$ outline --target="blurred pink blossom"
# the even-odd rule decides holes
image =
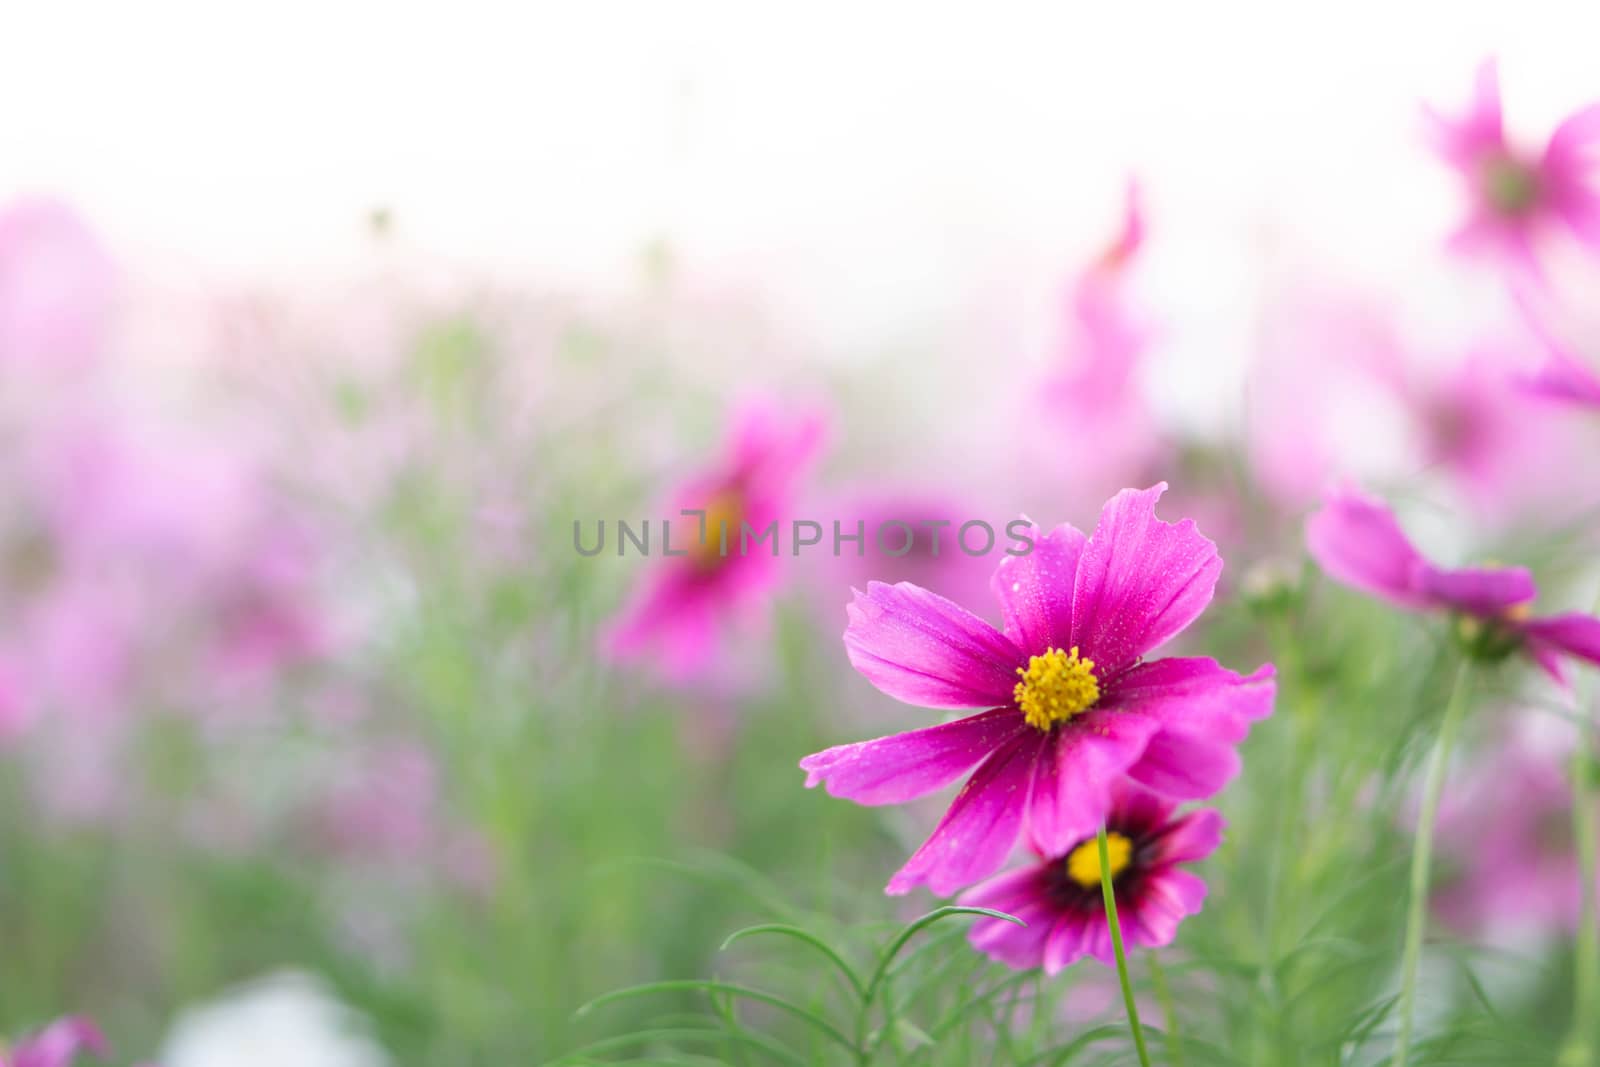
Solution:
[[[1591,179],[1600,142],[1600,104],[1587,106],[1561,122],[1540,152],[1512,144],[1505,133],[1496,62],[1490,58],[1479,65],[1470,108],[1460,118],[1450,118],[1433,109],[1425,108],[1430,142],[1437,153],[1463,177],[1469,198],[1468,216],[1452,238],[1452,246],[1463,252],[1494,255],[1523,277],[1539,277],[1538,243],[1547,232],[1563,227],[1591,250],[1600,251],[1600,196]]]
[[[1108,246],[1073,280],[1062,306],[1062,330],[1058,360],[1035,389],[1039,434],[1034,436],[1034,461],[1055,472],[1084,507],[1090,507],[1121,486],[1147,481],[1170,446],[1147,395],[1141,376],[1155,332],[1153,324],[1134,308],[1128,294],[1129,279],[1147,236],[1140,187],[1132,178],[1127,183],[1120,227]],[[1080,462],[1085,454],[1096,457],[1092,466]],[[1089,468],[1094,471],[1092,484],[1083,481]]]
[[[1455,797],[1441,814],[1439,829],[1441,850],[1454,869],[1435,895],[1435,906],[1448,923],[1468,932],[1534,930],[1568,935],[1577,929],[1582,897],[1572,818],[1572,793],[1561,753],[1521,735],[1487,749],[1484,761],[1465,777]]]
[[[764,619],[771,594],[781,578],[782,561],[770,554],[766,546],[752,543],[748,552],[739,551],[741,523],[758,533],[776,521],[781,537],[786,523],[795,518],[791,510],[797,484],[822,448],[826,425],[820,411],[808,409],[786,414],[776,402],[753,401],[737,410],[722,455],[673,494],[671,509],[666,515],[688,555],[656,558],[602,637],[602,651],[615,659],[648,658],[658,663],[669,678],[682,681],[706,671],[723,630],[736,619],[757,623]],[[697,544],[701,530],[694,516],[679,516],[680,509],[704,509],[705,538]],[[717,531],[726,526],[729,551],[723,554]]]
[[[72,1067],[81,1052],[89,1052],[104,1059],[110,1055],[109,1045],[98,1028],[88,1019],[80,1017],[66,1017],[52,1023],[39,1032],[21,1040],[7,1053],[0,1045],[0,1067]]]

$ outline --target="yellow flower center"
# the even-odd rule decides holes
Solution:
[[[1070,652],[1051,647],[1042,655],[1031,656],[1028,667],[1016,669],[1022,680],[1014,686],[1015,699],[1028,724],[1044,732],[1092,707],[1101,696],[1092,660],[1079,658],[1079,648],[1073,647]]]
[[[1091,838],[1075,848],[1068,856],[1065,863],[1067,876],[1081,886],[1088,888],[1100,886],[1102,874],[1097,839]],[[1112,880],[1128,867],[1132,857],[1133,847],[1130,839],[1118,832],[1107,832],[1107,856]]]
[[[696,566],[703,570],[714,570],[721,566],[727,556],[738,554],[743,517],[743,500],[738,492],[729,490],[718,494],[705,504],[704,528],[701,540],[690,548],[690,555]]]

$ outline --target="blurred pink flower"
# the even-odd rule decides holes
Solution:
[[[824,437],[824,419],[813,409],[785,416],[775,402],[746,403],[736,414],[722,456],[710,468],[692,478],[673,495],[669,519],[675,532],[675,553],[687,549],[687,555],[657,558],[602,637],[602,650],[614,659],[654,658],[670,678],[682,681],[705,671],[716,648],[721,628],[738,616],[763,615],[783,562],[753,540],[748,552],[740,552],[741,522],[757,534],[776,521],[779,539],[788,537],[783,525],[796,517],[790,512],[795,486],[819,453]],[[679,509],[704,509],[704,535],[694,516],[679,516]],[[727,530],[727,553],[723,553],[718,530]],[[666,547],[658,541],[654,548],[658,553]]]
[[[386,865],[436,871],[457,887],[484,894],[492,890],[496,877],[494,857],[486,842],[471,828],[455,824],[448,818],[435,755],[418,742],[401,741],[379,744],[365,751],[344,754],[338,765],[338,780],[318,802],[312,827],[321,845],[348,859],[365,859]]]
[[[1423,557],[1407,539],[1391,511],[1382,503],[1347,486],[1329,493],[1323,508],[1307,521],[1306,540],[1311,555],[1328,575],[1343,583],[1410,610],[1448,612],[1456,618],[1456,635],[1471,654],[1487,659],[1498,659],[1519,651],[1526,653],[1559,683],[1567,681],[1562,657],[1569,656],[1600,665],[1600,619],[1575,612],[1534,619],[1530,610],[1537,591],[1530,573],[1523,567],[1440,568]]]
[[[14,526],[0,530],[13,559],[4,611],[8,657],[24,678],[30,718],[43,705],[62,715],[104,718],[148,701],[170,708],[209,709],[234,703],[284,670],[309,661],[328,650],[332,632],[315,581],[317,552],[307,533],[280,509],[262,474],[241,455],[212,442],[206,447],[152,439],[123,425],[67,421],[35,429],[18,459]]]
[[[80,1017],[66,1017],[56,1021],[37,1033],[21,1040],[8,1053],[0,1045],[0,1067],[69,1067],[76,1062],[79,1052],[90,1052],[102,1058],[108,1057],[110,1053],[109,1045],[97,1027],[88,1019]]]
[[[22,199],[0,210],[0,364],[26,364],[35,369],[77,371],[97,361],[103,354],[116,276],[107,256],[77,216],[63,204],[48,199]]]
[[[1036,436],[1041,461],[1051,463],[1063,478],[1070,478],[1069,490],[1090,505],[1121,486],[1146,479],[1169,446],[1140,378],[1154,333],[1152,324],[1132,309],[1127,292],[1128,276],[1145,241],[1146,229],[1139,185],[1129,179],[1120,229],[1105,249],[1074,281],[1063,304],[1063,334],[1058,364],[1049,371],[1035,394],[1041,433]],[[1078,461],[1087,453],[1095,456],[1093,484],[1084,484],[1085,465]]]
[[[822,556],[811,586],[831,620],[848,592],[872,579],[889,583],[908,581],[957,602],[972,602],[985,596],[993,564],[991,557],[964,553],[957,540],[962,523],[983,517],[983,512],[964,494],[906,484],[854,489],[838,495],[824,507],[823,514],[838,518],[847,535],[855,532],[859,522],[864,535],[859,554],[847,543],[837,557],[829,553]]]
[[[1238,771],[1236,747],[1254,722],[1271,714],[1275,690],[1271,665],[1243,677],[1206,658],[1143,658],[1187,628],[1208,605],[1223,563],[1190,519],[1173,525],[1154,516],[1164,484],[1143,491],[1125,490],[1106,503],[1092,537],[1064,523],[1048,534],[1034,530],[1035,546],[1028,555],[1004,557],[991,582],[1006,622],[1003,633],[948,600],[908,583],[873,583],[850,604],[845,643],[852,665],[883,692],[909,704],[933,708],[990,709],[950,723],[826,750],[801,760],[808,788],[824,783],[829,793],[867,805],[901,804],[932,793],[973,772],[936,829],[889,883],[887,891],[899,895],[924,882],[936,893],[949,894],[999,869],[1022,834],[1040,855],[1059,855],[1099,827],[1110,807],[1112,784],[1126,776],[1175,800],[1210,797]]]
[[[998,919],[981,919],[972,925],[968,939],[980,952],[1015,969],[1042,967],[1051,976],[1086,955],[1110,966],[1115,962],[1101,883],[1101,867],[1096,836],[1092,834],[1062,850],[1039,856],[1039,862],[1001,875],[971,889],[960,898],[961,904],[999,910],[1024,921],[1026,927]],[[1171,943],[1183,918],[1200,912],[1207,891],[1205,881],[1178,866],[1207,857],[1220,844],[1224,820],[1213,810],[1197,810],[1177,816],[1171,803],[1123,781],[1113,788],[1111,806],[1106,816],[1107,852],[1120,925],[1128,945],[1160,948]]]
[[[1371,462],[1369,440],[1380,430],[1383,417],[1400,418],[1393,390],[1372,371],[1409,362],[1387,308],[1335,284],[1297,279],[1266,299],[1249,381],[1247,440],[1253,480],[1278,504],[1295,510],[1314,502],[1318,488],[1331,477],[1365,469]]]
[[[1477,72],[1472,102],[1466,114],[1453,120],[1428,107],[1429,139],[1440,156],[1463,176],[1470,200],[1467,218],[1452,238],[1453,247],[1468,252],[1484,252],[1496,256],[1526,277],[1539,276],[1536,243],[1546,230],[1563,226],[1591,250],[1600,251],[1600,196],[1590,179],[1600,141],[1600,105],[1590,105],[1567,118],[1555,130],[1541,153],[1529,152],[1509,143],[1504,128],[1496,63],[1492,59],[1482,62]]]
[[[1506,347],[1484,344],[1442,370],[1413,371],[1400,361],[1384,370],[1416,428],[1422,463],[1448,476],[1479,518],[1497,521],[1526,516],[1529,511],[1571,510],[1594,502],[1592,496],[1585,501],[1563,469],[1568,458],[1584,449],[1571,431],[1579,429],[1541,417],[1538,401],[1516,385],[1524,361]]]
[[[1435,905],[1446,921],[1465,931],[1533,929],[1570,934],[1577,929],[1581,906],[1581,881],[1575,846],[1570,781],[1559,752],[1539,751],[1525,739],[1514,738],[1487,749],[1485,761],[1469,773],[1453,801],[1440,816],[1439,839],[1450,872],[1435,896]]]
[[[1526,387],[1535,394],[1546,398],[1575,404],[1590,408],[1600,409],[1600,373],[1573,355],[1563,352],[1552,352],[1539,370],[1525,380]]]

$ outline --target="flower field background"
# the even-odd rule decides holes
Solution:
[[[671,239],[643,234],[623,280],[588,287],[447,264],[409,243],[405,210],[373,209],[345,270],[291,283],[181,278],[65,195],[30,191],[0,205],[0,1067],[106,1062],[172,1067],[571,1064],[1600,1064],[1600,315],[1600,81],[1540,125],[1518,115],[1516,67],[1461,67],[1454,97],[1415,101],[1411,169],[1441,179],[1442,224],[1392,285],[1262,234],[1238,265],[1255,296],[1228,330],[1163,265],[1212,255],[1173,174],[1124,166],[1031,286],[1047,295],[1030,319],[1006,298],[884,345],[807,332],[757,276],[730,282]]]

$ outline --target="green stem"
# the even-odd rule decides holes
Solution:
[[[1410,896],[1404,945],[1399,1006],[1400,1026],[1392,1067],[1406,1067],[1413,1033],[1416,987],[1426,915],[1434,826],[1441,797],[1451,748],[1465,707],[1470,662],[1465,660],[1457,671],[1438,736],[1427,765],[1422,803],[1414,841],[1410,880]]]
[[[1600,922],[1597,918],[1597,897],[1600,893],[1600,881],[1597,877],[1597,853],[1600,849],[1600,832],[1596,818],[1596,797],[1592,772],[1591,731],[1583,729],[1572,762],[1573,823],[1576,848],[1580,866],[1582,900],[1575,963],[1575,993],[1572,1031],[1561,1061],[1564,1067],[1592,1067],[1597,1034],[1596,1017],[1597,1002],[1600,998]]]
[[[1150,1061],[1146,1047],[1129,975],[1112,882],[1108,849],[1107,832],[1103,823],[1097,834],[1097,845],[1103,897],[1119,978],[1131,1029],[1141,1067],[1150,1067]]]

